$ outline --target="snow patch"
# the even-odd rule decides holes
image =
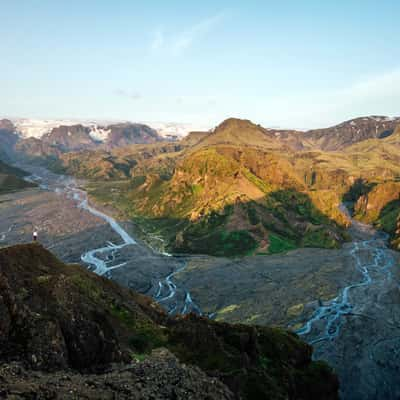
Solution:
[[[156,130],[159,135],[165,138],[174,139],[180,139],[186,136],[191,132],[196,131],[209,131],[212,127],[211,125],[203,124],[186,123],[166,122],[141,122],[147,125]]]
[[[40,138],[44,135],[48,133],[53,129],[61,125],[67,125],[67,126],[76,124],[76,121],[66,120],[51,120],[29,119],[17,119],[12,121],[16,127],[18,133],[24,138],[34,137],[35,138]]]
[[[104,142],[108,137],[111,132],[111,129],[106,129],[102,127],[100,127],[95,124],[95,125],[90,126],[91,129],[90,130],[89,135],[95,140],[102,142]]]
[[[106,140],[111,131],[107,126],[121,121],[80,120],[45,119],[39,119],[19,118],[12,121],[16,127],[18,133],[24,138],[34,137],[40,139],[46,134],[50,133],[52,129],[61,126],[70,126],[79,124],[90,128],[90,136],[94,139],[102,142]],[[178,122],[163,122],[159,121],[153,122],[148,121],[146,122],[139,122],[149,126],[157,131],[160,136],[171,139],[181,139],[189,133],[193,131],[208,131],[213,127],[209,124],[180,123]]]

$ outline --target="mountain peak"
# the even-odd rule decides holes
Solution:
[[[281,147],[282,145],[273,133],[259,125],[254,124],[250,120],[235,118],[228,118],[220,124],[207,136],[199,142],[198,146],[221,145],[229,145],[246,146],[250,144],[256,146],[271,148]]]

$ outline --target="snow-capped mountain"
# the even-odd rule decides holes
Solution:
[[[36,119],[21,118],[12,120],[18,132],[23,138],[41,138],[45,135],[50,133],[53,129],[62,126],[73,126],[78,124],[83,126],[89,128],[89,134],[94,140],[102,142],[106,141],[111,132],[110,125],[115,124],[121,121],[103,121],[81,120],[42,119]],[[196,131],[208,131],[211,127],[210,125],[202,124],[167,122],[152,122],[146,121],[141,123],[154,129],[163,138],[171,140],[178,140],[186,136],[189,132]],[[120,122],[126,123],[125,120]]]
[[[12,121],[18,133],[24,138],[28,138],[32,137],[40,139],[45,135],[50,133],[52,130],[61,126],[71,126],[80,124],[90,129],[89,135],[96,141],[105,141],[111,131],[103,126],[108,123],[101,123],[90,121],[65,120],[39,119],[27,119],[23,118],[21,119],[14,119]]]
[[[167,139],[174,140],[178,140],[186,136],[191,132],[196,131],[209,131],[212,127],[211,125],[203,124],[186,123],[166,122],[142,122],[145,124],[150,126],[157,131],[159,135]]]

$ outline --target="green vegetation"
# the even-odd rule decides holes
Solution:
[[[272,193],[266,199],[268,207],[275,211],[276,217],[282,217],[282,212],[284,213],[288,210],[295,213],[305,220],[315,224],[325,224],[329,223],[329,218],[323,214],[316,208],[307,194],[299,192],[293,189],[286,190],[279,190]]]
[[[0,287],[0,297],[10,299],[12,308],[18,318],[9,318],[7,313],[4,320],[10,327],[10,332],[17,332],[23,325],[29,334],[21,335],[5,334],[4,341],[6,352],[0,350],[0,361],[11,359],[29,364],[31,360],[30,353],[20,350],[35,348],[35,354],[40,355],[40,367],[49,371],[62,369],[86,372],[99,370],[113,363],[129,362],[134,358],[142,360],[155,348],[165,347],[175,354],[181,362],[197,366],[210,375],[217,376],[233,390],[242,399],[267,398],[273,400],[288,399],[292,393],[303,399],[335,398],[338,388],[336,377],[325,364],[314,364],[311,358],[312,348],[293,334],[281,329],[244,325],[234,325],[218,322],[192,314],[171,318],[154,302],[149,298],[119,286],[114,282],[91,273],[79,266],[63,264],[39,244],[29,244],[0,249],[0,261],[3,283]],[[231,305],[224,312],[234,311],[236,305]],[[236,235],[242,239],[240,231],[225,234]],[[21,294],[21,281],[26,291]]]
[[[121,305],[113,304],[110,309],[111,314],[115,317],[130,330],[129,343],[130,346],[141,354],[145,353],[149,353],[155,348],[161,347],[166,345],[168,340],[166,335],[160,327],[154,325],[150,320],[148,321],[135,317],[131,311]]]
[[[296,248],[297,247],[295,243],[291,240],[280,236],[275,234],[270,233],[269,236],[269,244],[268,251],[270,254],[274,254],[288,251]]]
[[[304,236],[302,240],[302,247],[313,247],[326,248],[331,249],[340,247],[337,241],[328,231],[322,229],[318,229],[314,230],[309,230]]]
[[[272,191],[272,187],[266,182],[256,176],[246,169],[244,169],[243,172],[246,178],[264,193],[268,193]]]
[[[247,210],[247,214],[250,222],[252,225],[256,225],[260,223],[260,218],[258,215],[257,211],[254,207],[254,204],[250,203],[249,202],[246,206]]]
[[[397,222],[400,215],[400,200],[395,200],[390,202],[382,209],[376,222],[376,225],[381,229],[392,235],[394,234],[397,228]]]
[[[88,279],[88,277],[78,273],[79,274],[73,274],[70,278],[71,282],[86,296],[87,296],[93,300],[93,301],[98,302],[102,300],[102,296],[103,294],[99,286],[94,283],[91,279]]]
[[[344,194],[343,199],[344,202],[355,203],[360,197],[365,195],[369,193],[373,188],[376,184],[376,183],[366,181],[366,180],[362,178],[358,178],[353,184],[348,191]]]
[[[257,241],[246,231],[236,231],[228,232],[221,230],[209,233],[207,236],[198,237],[197,235],[191,235],[184,233],[183,242],[179,247],[175,247],[173,251],[180,252],[185,252],[209,254],[217,256],[225,256],[229,257],[236,256],[241,256],[249,254],[257,248]]]

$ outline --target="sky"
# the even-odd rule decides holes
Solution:
[[[273,1],[192,1],[79,0],[0,0],[0,117],[52,118],[182,122],[213,126],[229,117],[245,118],[268,127],[305,129],[329,126],[354,117],[366,115],[400,115],[400,26],[398,19],[400,4],[399,0]]]

